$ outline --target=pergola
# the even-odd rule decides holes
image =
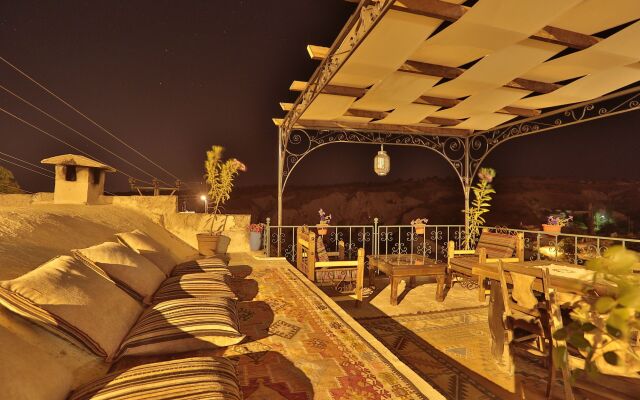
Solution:
[[[539,0],[526,2],[507,0],[362,0],[330,48],[308,45],[310,58],[322,61],[308,82],[294,81],[290,89],[300,93],[295,103],[280,103],[287,113],[284,119],[273,119],[279,130],[278,225],[282,225],[282,200],[287,181],[294,169],[307,154],[329,143],[355,143],[417,146],[435,151],[450,163],[461,182],[467,211],[472,180],[486,156],[497,146],[511,139],[640,109],[640,0]]]

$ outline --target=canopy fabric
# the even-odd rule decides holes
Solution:
[[[356,20],[342,43],[336,43],[329,49],[316,46],[312,58],[325,59],[324,66],[337,59],[344,60],[325,83],[293,84],[291,89],[301,91],[298,101],[289,107],[287,118],[294,118],[295,127],[318,129],[391,130],[400,129],[417,134],[467,136],[490,129],[513,119],[540,115],[547,108],[593,100],[640,82],[640,0],[542,0],[523,2],[508,0],[480,0],[467,7],[462,0],[398,0],[393,2],[356,47],[352,43],[365,28],[368,9],[390,3],[390,0],[362,0]],[[321,66],[314,76],[328,73]],[[317,87],[322,89],[321,93],[310,93]],[[284,120],[274,119],[277,125]]]

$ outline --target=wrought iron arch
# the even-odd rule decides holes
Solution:
[[[393,134],[372,132],[325,130],[315,130],[295,129],[290,133],[288,142],[283,149],[283,164],[280,173],[282,177],[281,193],[284,193],[288,179],[295,168],[304,158],[312,152],[329,144],[338,143],[361,144],[379,144],[416,147],[432,150],[443,157],[453,168],[461,183],[464,191],[466,171],[465,155],[468,142],[463,138],[447,136],[429,136],[405,134]]]

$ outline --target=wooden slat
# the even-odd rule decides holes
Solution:
[[[394,10],[427,16],[452,22],[456,21],[470,9],[469,7],[450,3],[440,0],[400,0],[391,8]],[[551,26],[547,26],[529,38],[531,39],[548,42],[580,50],[587,48],[597,43],[602,39],[597,37],[563,29]]]
[[[308,45],[307,48],[308,53],[312,60],[322,60],[327,57],[327,56],[329,52],[329,48],[328,47],[313,45]]]
[[[438,77],[449,79],[454,79],[463,74],[467,70],[460,68],[452,67],[409,60],[400,67],[398,71]],[[543,94],[549,93],[561,87],[562,85],[531,80],[521,78],[517,78],[503,86],[507,87],[531,91]],[[317,49],[323,49],[317,51],[312,58],[316,60],[321,59],[321,54],[325,57],[329,50],[328,48],[320,46],[307,46]]]

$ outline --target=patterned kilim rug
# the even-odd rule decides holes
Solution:
[[[266,262],[251,261],[251,267],[243,266],[250,273],[235,286],[241,300],[238,304],[241,331],[247,335],[247,339],[241,344],[227,348],[221,354],[237,361],[242,388],[246,400],[267,399],[309,400],[314,399],[374,400],[381,399],[442,399],[441,395],[399,360],[336,304],[287,263],[274,261]]]

